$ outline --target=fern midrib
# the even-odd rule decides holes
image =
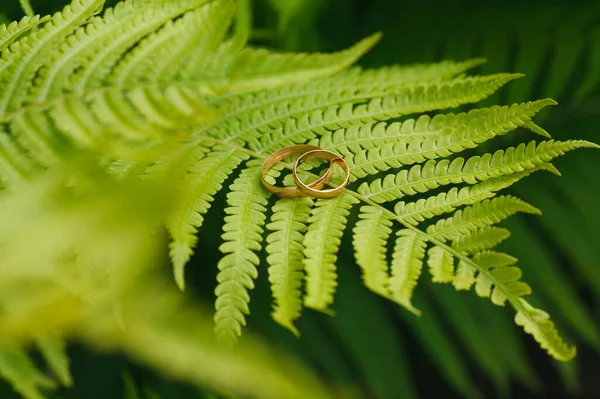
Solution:
[[[503,293],[507,300],[515,310],[528,320],[532,326],[536,326],[537,330],[541,332],[537,326],[537,322],[531,316],[527,310],[520,304],[519,300],[511,295],[505,287],[503,283],[499,282],[493,275],[490,270],[486,270],[478,265],[466,255],[459,252],[447,244],[412,225],[402,220],[398,215],[379,204],[352,190],[346,188],[345,192],[359,200],[374,207],[379,209],[391,219],[396,220],[406,228],[412,231],[422,237],[427,241],[436,246],[440,247],[453,255],[453,256],[469,265],[480,273],[484,275],[494,283],[495,289],[499,289]],[[264,160],[265,158],[262,154],[250,150],[244,149],[247,154],[259,160]],[[237,146],[233,146],[230,143],[222,142],[220,144],[232,146],[233,148],[240,148]],[[285,168],[292,169],[291,165],[285,164]],[[207,137],[208,141],[214,139]]]

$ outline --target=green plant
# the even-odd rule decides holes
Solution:
[[[538,111],[554,102],[548,99],[508,106],[474,109],[468,112],[430,116],[426,113],[480,101],[520,75],[463,76],[465,71],[480,64],[482,60],[366,70],[348,67],[378,40],[375,34],[348,50],[333,54],[280,54],[246,46],[248,20],[242,12],[233,34],[228,33],[236,2],[224,0],[126,1],[98,16],[102,0],[79,0],[49,19],[27,18],[1,32],[2,45],[0,115],[4,123],[2,169],[6,196],[20,196],[29,181],[56,169],[69,154],[87,150],[107,173],[134,186],[146,181],[158,183],[166,205],[160,219],[171,237],[170,252],[177,284],[184,289],[184,267],[197,243],[197,233],[217,191],[228,191],[215,317],[217,337],[231,345],[242,332],[265,235],[269,275],[276,304],[273,317],[295,333],[294,321],[304,306],[327,312],[336,288],[336,256],[349,214],[357,210],[359,219],[353,226],[354,250],[367,288],[419,314],[411,300],[425,256],[434,282],[452,283],[457,289],[471,289],[500,306],[508,302],[518,311],[515,320],[555,358],[568,361],[575,353],[558,335],[547,314],[530,306],[522,297],[530,292],[511,256],[491,250],[508,236],[507,230],[493,226],[516,212],[539,213],[534,207],[512,196],[495,196],[498,192],[537,170],[557,171],[549,162],[570,149],[596,146],[586,141],[532,142],[478,156],[469,151],[520,126],[546,137],[550,135],[531,120]],[[259,161],[281,146],[307,141],[342,154],[351,167],[353,182],[345,194],[332,200],[271,200],[258,181]],[[389,273],[387,249],[392,233],[396,234]],[[306,272],[306,296],[300,289]]]
[[[367,3],[329,0],[322,9],[322,17],[306,21],[301,36],[292,30],[265,43],[287,47],[287,41],[294,41],[296,48],[309,48],[322,51],[344,45],[375,29],[383,31],[383,41],[359,62],[372,67],[390,64],[484,57],[489,60],[478,72],[516,71],[526,74],[526,78],[513,82],[485,100],[484,104],[521,102],[529,98],[553,97],[560,105],[542,110],[535,118],[558,140],[578,137],[594,141],[598,127],[598,33],[598,5],[593,2],[574,3],[561,1],[550,4],[539,1],[521,2],[490,1],[486,2],[440,1],[433,8],[429,3],[373,1]],[[433,301],[429,318],[435,318],[447,340],[466,361],[461,372],[472,377],[470,384],[485,390],[488,382],[492,382],[496,393],[515,394],[525,386],[532,395],[594,396],[595,382],[585,376],[598,362],[600,331],[597,321],[599,290],[597,267],[600,257],[594,238],[599,227],[596,200],[599,186],[593,172],[598,166],[599,159],[594,152],[582,152],[579,156],[565,157],[556,163],[566,178],[558,179],[547,173],[536,174],[508,189],[509,193],[533,202],[546,215],[543,219],[519,214],[504,223],[512,236],[498,247],[520,259],[524,277],[534,288],[531,301],[555,316],[558,329],[578,344],[583,355],[568,363],[551,363],[556,369],[543,370],[542,358],[516,358],[516,352],[531,354],[519,337],[494,333],[496,324],[507,324],[507,312],[480,311],[476,328],[464,329],[461,320],[470,317],[468,309],[476,303],[469,298],[453,297],[464,310],[462,319],[436,306],[442,287],[426,290],[417,301]],[[467,395],[450,376],[458,375],[443,366],[444,349],[434,345],[434,341],[422,345],[445,381],[451,383],[460,396]],[[494,148],[500,139],[505,146],[518,144],[520,133],[494,140]],[[415,325],[415,336],[431,336],[425,324]],[[398,334],[394,339],[408,347],[413,346],[412,338]],[[481,335],[494,336],[495,348],[490,348],[479,339]],[[408,318],[393,318],[392,323],[401,323],[401,329],[412,328]],[[411,381],[420,388],[430,383],[415,373]],[[267,30],[271,20],[257,17],[261,30]],[[406,360],[419,368],[419,355],[412,354]],[[351,308],[338,306],[337,313],[352,312]],[[474,377],[473,369],[485,375],[485,379]],[[487,144],[478,148],[479,153],[490,151]],[[387,325],[371,325],[368,329],[375,331]],[[493,365],[486,358],[496,359]],[[378,307],[387,308],[381,301]],[[414,18],[426,14],[428,18]]]

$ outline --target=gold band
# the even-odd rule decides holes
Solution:
[[[266,181],[265,177],[270,168],[279,161],[291,155],[298,154],[303,154],[317,150],[320,148],[312,145],[293,145],[281,149],[273,153],[268,157],[264,161],[261,168],[261,181],[264,187],[270,192],[284,198],[295,198],[308,196],[304,193],[297,187],[278,187]],[[333,163],[330,163],[329,168],[324,175],[315,181],[305,186],[309,188],[318,190],[325,186],[328,183],[333,172]],[[296,177],[294,171],[294,178]]]
[[[340,195],[348,184],[350,179],[350,173],[348,165],[344,159],[339,155],[331,151],[320,149],[313,149],[304,153],[297,158],[293,168],[293,179],[299,190],[305,195],[320,199],[329,199]],[[335,162],[343,168],[346,174],[345,178],[342,184],[332,189],[321,190],[313,186],[304,184],[298,176],[297,171],[298,166],[308,159],[312,159],[317,158],[328,160],[330,161],[330,167],[328,171],[331,171]]]

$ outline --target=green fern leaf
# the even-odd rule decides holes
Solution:
[[[12,121],[11,128],[11,132],[17,144],[32,158],[42,167],[47,167],[56,163],[60,157],[56,147],[61,147],[56,139],[47,134],[48,129],[40,128],[40,124],[47,120],[32,118],[32,114],[18,114]]]
[[[289,118],[309,114],[320,109],[324,110],[341,103],[362,102],[367,99],[392,94],[396,91],[419,80],[424,67],[395,67],[388,70],[362,70],[357,68],[337,74],[331,77],[290,85],[286,85],[274,91],[253,93],[231,98],[227,96],[214,102],[229,107],[230,111],[219,124],[207,132],[232,140],[241,137],[240,144],[251,138],[260,138],[266,127],[283,126]],[[448,78],[472,66],[473,62],[468,61],[463,63],[444,63],[432,65],[425,69],[433,71],[445,71],[449,69],[455,73],[448,73]],[[249,129],[240,131],[233,129],[240,120],[253,121]],[[415,81],[411,80],[409,76],[415,76]],[[423,80],[428,80],[426,76]]]
[[[353,230],[353,242],[355,250],[356,263],[361,267],[363,274],[363,281],[366,287],[372,291],[382,296],[389,297],[388,276],[388,266],[386,258],[386,247],[388,238],[392,231],[392,223],[384,212],[380,209],[369,206],[364,206],[360,208],[359,220],[356,224]]]
[[[412,83],[420,81],[441,81],[449,79],[486,62],[484,58],[475,58],[461,62],[457,62],[449,60],[429,64],[399,65],[383,67],[375,69],[368,69],[362,70],[358,67],[351,68],[346,71],[347,74],[351,74],[360,73],[362,82],[369,85],[377,84],[381,84],[391,80],[396,81],[401,80],[407,83]]]
[[[510,232],[506,229],[493,226],[489,226],[481,229],[476,230],[453,241],[452,247],[457,250],[469,254],[474,254],[478,252],[493,248],[509,237],[510,237]]]
[[[41,17],[37,15],[32,17],[28,16],[23,17],[19,22],[15,21],[7,25],[4,24],[0,25],[0,52],[4,51],[20,37],[39,25],[48,21],[50,17]]]
[[[574,141],[556,142],[551,140],[537,144],[531,141],[528,145],[522,144],[515,148],[511,147],[506,150],[499,150],[492,154],[488,153],[481,156],[475,156],[465,160],[459,157],[451,161],[444,159],[438,162],[431,160],[422,165],[415,165],[409,169],[405,169],[396,174],[391,174],[382,179],[378,178],[369,184],[364,182],[357,191],[370,200],[380,203],[397,199],[405,195],[411,195],[424,192],[442,185],[453,183],[465,183],[474,184],[480,181],[508,174],[534,169],[542,166],[554,158],[570,150],[582,147],[592,147],[596,145],[583,141]],[[380,155],[379,160],[370,162],[373,169],[372,173],[382,170],[388,170],[390,166],[385,162],[385,156]],[[388,155],[389,159],[397,157]]]
[[[36,103],[44,103],[49,99],[63,93],[66,89],[73,91],[73,80],[77,70],[93,59],[94,55],[106,50],[113,44],[116,35],[128,37],[122,32],[124,24],[131,27],[141,25],[145,20],[162,22],[167,22],[166,15],[157,10],[156,3],[151,0],[136,1],[128,0],[120,2],[113,8],[109,8],[104,11],[102,18],[95,18],[90,21],[85,28],[78,29],[61,44],[56,53],[52,55],[46,66],[41,69],[32,93]]]
[[[24,12],[27,16],[33,17],[34,15],[33,9],[30,3],[30,0],[19,0],[21,7]]]
[[[395,205],[394,212],[409,224],[417,224],[425,220],[454,210],[460,206],[473,204],[492,197],[500,190],[508,187],[527,175],[532,171],[516,173],[492,179],[471,186],[467,186],[460,189],[453,187],[449,191],[424,199],[420,199],[415,202],[400,202]]]
[[[519,299],[521,308],[515,317],[515,323],[523,327],[526,332],[534,336],[537,342],[545,349],[559,360],[566,361],[571,360],[576,354],[576,349],[565,344],[558,334],[554,325],[550,320],[549,315],[545,312],[532,306],[523,299]]]
[[[112,70],[127,50],[145,36],[162,26],[165,22],[178,17],[191,10],[203,5],[208,0],[174,0],[169,2],[154,4],[135,14],[129,14],[134,18],[130,24],[124,24],[120,23],[116,25],[116,40],[106,41],[110,36],[102,34],[101,39],[105,41],[104,46],[95,48],[95,52],[86,60],[86,67],[74,75],[72,90],[80,93],[82,90],[102,86],[103,82],[109,77]]]
[[[36,169],[36,165],[31,160],[31,159],[23,154],[23,149],[18,147],[14,140],[11,140],[5,132],[0,132],[0,152],[2,155],[1,165],[3,189],[8,190],[13,190],[27,181]]]
[[[333,199],[317,201],[308,221],[309,225],[304,240],[305,270],[307,275],[306,280],[306,296],[304,300],[305,306],[318,310],[325,311],[333,301],[333,295],[337,286],[336,277],[336,265],[337,255],[350,207],[357,202],[353,197],[347,194],[343,194]]]
[[[223,238],[225,242],[219,248],[225,255],[218,263],[219,272],[217,279],[219,283],[215,291],[217,297],[216,301],[215,330],[218,338],[226,345],[233,345],[241,334],[241,329],[245,322],[245,314],[249,313],[248,304],[250,300],[248,291],[254,288],[254,280],[258,273],[256,268],[260,261],[256,253],[261,247],[263,227],[266,218],[265,214],[268,194],[261,185],[258,179],[260,167],[260,163],[256,161],[250,161],[240,175],[231,186],[231,191],[227,196],[227,204]]]
[[[22,395],[28,399],[44,399],[45,397],[40,390],[43,388],[50,388],[54,386],[54,382],[37,370],[34,364],[24,351],[18,350],[4,342],[3,343],[0,350],[0,375],[11,383],[15,391]]]
[[[475,282],[475,275],[476,269],[471,266],[462,260],[459,260],[456,269],[455,275],[452,282],[456,290],[470,290]]]
[[[421,312],[412,305],[411,299],[421,273],[426,246],[426,241],[420,236],[411,230],[403,229],[397,232],[397,237],[393,252],[393,257],[391,265],[391,276],[389,281],[391,297],[395,301],[417,315]]]
[[[454,277],[454,258],[450,252],[441,247],[435,246],[428,250],[428,265],[432,278],[432,282],[445,283],[453,282]]]
[[[503,135],[516,128],[527,124],[536,113],[546,106],[556,104],[553,100],[547,99],[509,106],[485,108],[472,110],[466,113],[454,114],[439,114],[432,118],[426,115],[421,116],[417,119],[409,119],[400,123],[354,126],[348,129],[336,131],[333,135],[324,137],[319,144],[324,147],[345,154],[357,154],[361,156],[361,150],[369,151],[388,145],[393,146],[394,155],[405,155],[400,163],[408,164],[444,156],[471,148],[496,136]],[[364,160],[354,163],[366,167]],[[364,156],[369,157],[368,151]]]
[[[69,361],[66,352],[65,343],[62,338],[56,336],[46,335],[48,336],[41,337],[37,340],[37,344],[43,356],[55,375],[64,386],[72,386],[72,378],[69,369]]]
[[[391,94],[407,85],[414,84],[415,81],[428,80],[427,73],[420,79],[424,69],[430,73],[437,70],[450,77],[472,66],[474,62],[469,61],[462,63],[443,63],[431,65],[426,68],[422,66],[410,67],[395,67],[388,70],[362,70],[357,68],[337,74],[331,77],[285,86],[273,91],[252,93],[231,98],[227,96],[214,102],[231,109],[218,124],[207,129],[207,133],[241,144],[262,137],[262,134],[275,127],[285,126],[285,122],[292,117],[298,118],[303,115],[307,115],[320,109],[325,110],[342,103],[361,102],[367,99]],[[249,126],[243,125],[243,131],[237,128],[240,121],[250,122]],[[415,76],[414,82],[410,77]]]
[[[295,120],[288,120],[285,127],[269,134],[261,136],[260,141],[252,143],[252,148],[261,151],[271,151],[282,146],[303,142],[314,138],[319,133],[324,134],[327,130],[347,127],[357,123],[368,123],[415,113],[447,108],[478,101],[488,96],[509,81],[521,76],[519,75],[501,74],[481,77],[466,78],[462,77],[438,83],[417,83],[413,86],[401,87],[395,93],[370,100],[356,105],[349,103],[339,106],[333,106],[320,110],[316,110]],[[350,160],[354,166],[361,164]]]
[[[476,279],[475,291],[479,296],[486,297],[490,297],[493,303],[500,306],[504,305],[507,296],[500,290],[496,289],[492,289],[492,285],[498,282],[505,284],[510,293],[519,296],[525,295],[531,292],[530,288],[526,285],[518,281],[522,275],[521,271],[517,267],[513,266],[518,260],[514,257],[501,253],[490,251],[485,251],[475,255],[473,259],[490,274],[479,273]]]
[[[273,208],[273,214],[267,227],[272,233],[267,236],[267,243],[266,250],[269,255],[266,260],[269,264],[269,280],[271,284],[275,305],[272,313],[273,319],[299,337],[299,332],[292,322],[300,316],[302,305],[302,296],[301,287],[304,276],[303,252],[304,248],[303,243],[304,234],[307,229],[307,224],[313,202],[310,198],[302,198],[298,199],[280,199]]]
[[[246,158],[230,150],[225,149],[221,151],[214,151],[204,158],[198,161],[188,172],[180,184],[181,190],[176,192],[173,208],[166,220],[166,225],[172,239],[170,246],[170,253],[173,263],[175,280],[180,289],[184,290],[184,267],[192,253],[197,241],[196,234],[203,222],[203,215],[208,211],[216,193],[222,188],[222,184],[237,166]]]
[[[127,85],[134,81],[167,82],[176,78],[189,80],[203,76],[205,65],[218,46],[222,42],[226,27],[230,24],[234,12],[233,1],[220,1],[216,2],[208,2],[186,13],[180,18],[174,22],[169,21],[161,30],[144,39],[137,48],[119,63],[110,77],[111,82],[118,85]]]
[[[366,287],[418,314],[412,299],[426,253],[433,282],[451,282],[457,290],[471,289],[500,306],[508,301],[517,311],[518,322],[556,358],[566,360],[573,351],[560,340],[550,321],[520,298],[530,293],[513,258],[490,250],[509,235],[506,230],[493,226],[516,212],[540,213],[536,208],[511,196],[495,197],[498,192],[538,169],[559,173],[549,162],[569,150],[596,145],[583,141],[545,141],[466,158],[453,156],[520,127],[547,137],[548,133],[533,122],[533,116],[555,101],[548,99],[502,107],[494,106],[455,114],[421,115],[483,100],[519,74],[464,77],[463,72],[482,62],[478,60],[374,69],[346,68],[377,42],[379,35],[370,36],[349,49],[330,54],[281,53],[244,46],[250,26],[246,1],[240,5],[234,33],[227,39],[235,6],[234,0],[127,0],[95,17],[102,0],[78,0],[49,19],[34,17],[0,29],[0,46],[6,46],[0,60],[0,113],[3,123],[0,141],[0,171],[5,189],[18,191],[41,172],[52,173],[66,154],[92,148],[96,161],[119,179],[169,181],[173,188],[163,199],[171,205],[163,221],[173,241],[169,245],[177,286],[184,289],[184,268],[197,243],[197,233],[218,191],[228,193],[216,297],[215,333],[225,343],[233,345],[243,329],[262,249],[266,249],[274,301],[273,318],[298,335],[294,324],[304,305],[325,312],[334,301],[337,256],[352,206],[361,204],[351,241]],[[261,160],[284,145],[310,142],[343,155],[350,166],[353,182],[341,196],[328,200],[280,200],[271,208],[258,178]],[[60,357],[48,357],[55,373],[67,382],[66,366]],[[388,271],[388,239],[400,225]],[[266,247],[262,244],[264,225],[272,208]],[[454,215],[424,227],[424,222],[450,212]],[[306,296],[302,299],[301,278],[306,272]],[[226,179],[239,169],[239,175],[231,185]],[[499,379],[507,374],[490,367]],[[413,114],[414,118],[390,121]]]
[[[427,228],[427,233],[437,238],[446,239],[454,239],[458,238],[462,235],[471,233],[477,229],[487,227],[499,222],[518,212],[524,212],[532,214],[542,214],[538,209],[519,199],[511,196],[501,196],[490,200],[486,200],[460,210],[456,211],[452,217],[441,220]]]
[[[27,36],[13,45],[8,53],[3,53],[0,63],[1,81],[4,89],[0,97],[0,115],[4,115],[8,112],[14,111],[25,102],[27,91],[39,65],[43,64],[52,51],[55,45],[71,34],[74,30],[101,9],[103,0],[76,0],[70,5],[66,6],[63,12],[55,14],[42,28]]]
[[[283,84],[304,81],[326,75],[330,75],[343,69],[353,63],[380,39],[380,34],[374,34],[346,50],[335,54],[289,54],[283,53],[279,54],[261,49],[246,49],[241,52],[231,67],[231,76],[257,76],[253,79],[249,79],[245,82],[240,82],[236,87],[236,91],[247,91],[267,87],[275,87]]]

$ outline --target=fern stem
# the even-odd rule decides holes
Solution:
[[[388,214],[389,217],[401,223],[405,228],[410,230],[421,236],[429,242],[447,251],[460,260],[464,262],[479,272],[483,274],[492,281],[497,282],[490,271],[480,267],[467,256],[448,245],[440,240],[433,237],[407,222],[393,212],[358,193],[350,190],[346,191],[360,201],[362,201],[372,206],[379,208]],[[535,325],[536,321],[532,319],[528,312],[526,310],[519,302],[514,300],[507,290],[504,289],[503,285],[500,284],[496,285],[496,289],[500,289],[505,295],[507,299],[515,309],[526,317],[531,323]]]

